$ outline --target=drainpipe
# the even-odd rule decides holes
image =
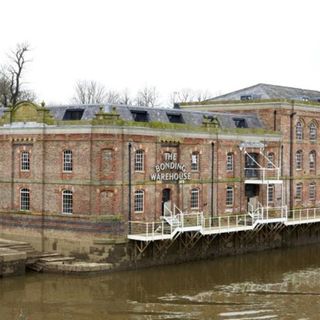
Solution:
[[[128,218],[129,226],[128,224],[129,230],[128,229],[130,235],[131,232],[131,197],[132,189],[131,172],[131,151],[132,145],[130,141],[128,144]]]
[[[275,132],[277,129],[277,112],[278,111],[274,110],[274,125],[272,126],[275,128],[273,128]]]
[[[294,112],[294,101],[292,101],[292,110],[290,116],[290,142],[289,140],[290,146],[290,164],[289,169],[290,189],[290,196],[289,209],[292,210],[293,208],[293,188],[294,190],[293,181],[293,175],[294,169],[293,171],[294,163],[293,145],[294,135],[294,117],[296,114],[296,112]]]
[[[212,141],[211,146],[211,157],[212,161],[211,172],[211,218],[213,218],[214,214],[214,144]]]

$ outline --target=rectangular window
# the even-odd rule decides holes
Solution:
[[[144,151],[142,150],[137,150],[135,154],[135,162],[134,167],[135,171],[144,171]]]
[[[29,189],[25,189],[25,188],[20,190],[20,210],[30,210],[30,193]]]
[[[233,155],[232,153],[228,153],[227,155],[226,164],[226,170],[229,171],[233,171]]]
[[[246,128],[248,127],[245,119],[243,118],[233,118],[234,123],[237,129],[238,128]]]
[[[134,201],[134,211],[137,212],[143,212],[144,210],[144,191],[140,190],[139,190],[135,192]]]
[[[233,204],[233,187],[229,187],[231,186],[227,187],[226,192],[226,206],[232,206]]]
[[[84,109],[68,109],[70,110],[66,110],[64,115],[63,118],[64,121],[71,120],[81,120],[84,112]]]
[[[29,171],[30,169],[30,157],[29,152],[25,152],[25,151],[21,153],[21,171]]]
[[[72,214],[73,212],[73,192],[68,190],[64,190],[66,191],[63,191],[63,207],[62,209],[63,213],[67,213]]]
[[[167,115],[169,122],[174,123],[184,123],[184,121],[182,115],[182,114],[171,113],[167,113]]]
[[[148,111],[138,110],[131,110],[131,114],[134,121],[139,122],[148,122],[149,120],[149,116],[147,112]]]
[[[199,171],[199,154],[197,153],[192,153],[191,158],[191,170],[194,171]]]
[[[298,183],[297,185],[296,183],[296,200],[302,200],[302,183]]]
[[[273,203],[274,201],[274,185],[268,185],[268,203]]]
[[[309,186],[309,200],[315,200],[316,198],[316,185],[315,183],[311,183]]]
[[[64,159],[63,160],[63,171],[66,172],[72,172],[73,168],[72,151],[70,150],[66,150],[63,155]]]
[[[199,189],[192,189],[191,192],[191,209],[199,209]]]

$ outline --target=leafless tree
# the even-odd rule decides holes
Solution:
[[[195,96],[195,100],[199,102],[201,102],[209,99],[213,97],[212,93],[208,90],[198,90],[197,92],[196,90]]]
[[[22,100],[34,100],[36,95],[32,92],[23,89],[23,84],[22,80],[25,70],[26,64],[31,61],[27,59],[27,55],[30,50],[30,45],[26,43],[17,44],[16,49],[12,51],[9,55],[9,64],[2,66],[0,72],[0,102],[4,107],[8,107],[10,105],[14,105],[18,102]]]
[[[207,90],[198,90],[196,91],[192,89],[185,88],[178,91],[175,91],[169,95],[169,102],[170,106],[172,106],[176,103],[184,103],[193,102],[195,101],[200,102],[210,98],[213,95]]]
[[[133,103],[133,102],[128,89],[127,88],[123,90],[120,94],[119,103],[125,105],[132,105]]]
[[[107,94],[106,90],[104,86],[95,81],[94,81],[80,80],[82,81],[77,81],[75,87],[75,94],[73,98],[73,101],[80,104],[96,104],[105,103],[106,97],[107,99]]]
[[[154,107],[158,105],[159,103],[159,94],[156,88],[157,87],[149,87],[147,86],[138,91],[137,95],[136,100],[137,105],[141,106],[150,107]]]

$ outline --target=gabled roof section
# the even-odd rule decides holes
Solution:
[[[244,100],[242,101],[255,100],[261,100],[284,99],[290,100],[311,101],[320,102],[320,91],[310,90],[298,88],[281,86],[261,83],[250,87],[249,87],[232,92],[206,100],[208,102],[213,101]]]

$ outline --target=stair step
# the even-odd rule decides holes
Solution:
[[[39,261],[42,262],[48,263],[53,262],[60,262],[73,261],[76,259],[73,257],[65,257],[62,256],[58,257],[52,257],[40,258]]]

